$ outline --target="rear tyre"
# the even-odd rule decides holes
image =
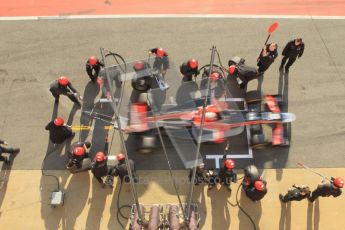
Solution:
[[[263,134],[255,134],[251,137],[252,147],[252,148],[259,149],[260,149],[264,148],[267,144],[266,140],[265,139],[265,135]]]
[[[260,103],[262,100],[262,92],[260,91],[250,91],[246,93],[246,95],[245,99],[247,104],[250,105],[248,104]]]
[[[132,81],[132,85],[133,89],[134,89],[141,92],[145,92],[151,88],[151,84],[150,84],[148,79],[137,79]]]
[[[140,152],[145,153],[151,153],[157,146],[157,140],[156,136],[152,135],[143,135],[141,138],[141,145]]]

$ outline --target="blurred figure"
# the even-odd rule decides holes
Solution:
[[[60,117],[58,117],[53,121],[49,122],[46,126],[45,129],[49,131],[49,138],[52,143],[56,144],[60,144],[64,142],[66,140],[74,137],[76,135],[75,134],[70,127],[65,124],[64,123],[64,119]]]
[[[300,201],[302,200],[310,197],[311,192],[309,187],[305,185],[299,186],[294,184],[293,186],[289,188],[287,194],[285,195],[279,194],[279,200],[280,198],[281,202],[286,203],[290,201]]]
[[[4,161],[7,165],[10,165],[10,161],[8,157],[6,157],[2,156],[3,153],[16,154],[20,152],[20,149],[18,148],[8,148],[1,145],[7,145],[9,144],[5,141],[0,139],[0,161]]]

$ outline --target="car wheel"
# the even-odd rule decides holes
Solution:
[[[136,90],[143,92],[149,90],[151,87],[149,83],[148,83],[146,79],[139,79],[132,81],[132,87]]]
[[[259,149],[260,149],[264,148],[267,144],[267,143],[265,139],[265,135],[263,134],[254,134],[251,138],[252,148]]]
[[[250,91],[246,93],[246,95],[245,99],[247,104],[250,104],[257,103],[261,102],[262,98],[262,94],[261,91]]]
[[[141,145],[140,152],[145,153],[151,153],[157,146],[156,141],[157,143],[157,139],[156,136],[150,135],[145,135],[141,137]]]
[[[245,177],[249,179],[252,183],[253,182],[259,179],[260,175],[259,176],[259,172],[255,165],[250,165],[246,167],[245,166],[244,173]]]

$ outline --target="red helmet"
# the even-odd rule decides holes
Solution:
[[[96,162],[103,162],[105,158],[104,153],[102,152],[97,152],[95,156]]]
[[[188,66],[192,69],[196,69],[198,66],[198,61],[195,59],[189,59],[188,62]]]
[[[212,81],[216,81],[220,78],[220,74],[217,72],[213,72],[211,75],[211,79]]]
[[[156,56],[161,57],[163,57],[165,54],[165,50],[164,52],[163,48],[158,48],[156,52]]]
[[[58,79],[58,81],[59,85],[63,86],[67,86],[69,84],[69,80],[68,77],[64,76],[60,76]]]
[[[93,66],[97,64],[98,60],[95,56],[90,56],[88,62],[89,60],[89,64]]]
[[[64,123],[64,119],[60,117],[59,117],[54,120],[54,124],[57,126],[62,126]]]
[[[344,184],[344,182],[343,178],[339,177],[335,179],[333,183],[336,187],[341,188],[343,188]]]
[[[126,156],[122,153],[118,153],[117,156],[117,160],[120,161],[124,159],[125,157]]]
[[[235,73],[236,69],[236,66],[234,65],[230,65],[228,69],[228,70],[231,75]]]
[[[261,191],[263,191],[265,187],[265,186],[263,182],[264,181],[259,180],[257,181],[255,181],[254,185],[256,190]]]
[[[137,61],[134,65],[134,70],[137,71],[144,69],[145,65],[146,64],[142,61]]]
[[[225,161],[225,167],[228,169],[233,169],[235,166],[235,162],[233,160],[229,159],[228,159],[226,160]]]
[[[75,149],[74,147],[73,154],[76,156],[83,156],[85,153],[85,149],[82,147],[76,147]]]

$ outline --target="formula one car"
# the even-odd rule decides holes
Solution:
[[[122,74],[120,78],[123,82],[130,79],[133,89],[130,97],[125,93],[121,94],[122,105],[119,107],[122,129],[129,134],[134,134],[142,140],[137,146],[138,149],[147,150],[157,147],[157,127],[172,139],[185,139],[194,143],[199,139],[203,108],[206,99],[205,120],[200,142],[224,143],[229,137],[241,134],[246,127],[250,127],[251,146],[261,146],[268,143],[262,128],[264,124],[269,126],[273,131],[271,145],[285,145],[289,143],[284,136],[283,124],[296,120],[293,113],[282,113],[280,109],[281,101],[279,95],[263,95],[257,91],[248,93],[245,99],[232,97],[225,83],[225,73],[215,65],[211,71],[208,65],[204,70],[208,74],[202,74],[201,78],[194,81],[176,83],[176,78],[181,77],[171,63],[164,76],[170,84],[169,88],[159,87],[158,83],[153,87],[137,88],[132,85],[150,75],[144,74],[138,74],[138,70],[144,70],[142,64],[150,66],[143,61],[138,61],[131,63],[126,63],[127,68],[135,71]],[[211,72],[209,88],[207,83],[209,74]]]
[[[279,107],[279,101],[280,97],[277,95],[266,95],[262,97],[259,91],[253,91],[248,93],[246,100],[248,106],[248,110],[235,110],[230,107],[232,100],[217,101],[214,98],[212,104],[209,102],[213,99],[209,98],[206,109],[204,127],[201,142],[210,142],[221,143],[225,141],[227,137],[237,135],[243,131],[243,126],[250,126],[250,130],[252,146],[267,145],[267,139],[264,135],[262,125],[265,124],[273,128],[272,139],[272,145],[287,145],[288,141],[284,136],[283,124],[294,121],[296,117],[291,113],[282,113]],[[154,115],[150,110],[149,106],[144,102],[135,103],[131,105],[130,120],[130,125],[125,129],[129,133],[145,133],[158,127],[173,128],[181,128],[181,126],[186,127],[196,141],[200,131],[201,117],[203,110],[202,105],[205,99],[199,99],[191,102],[186,102],[186,106],[177,106],[164,113]],[[197,106],[193,109],[187,105],[192,103]],[[183,136],[178,137],[183,139]]]

